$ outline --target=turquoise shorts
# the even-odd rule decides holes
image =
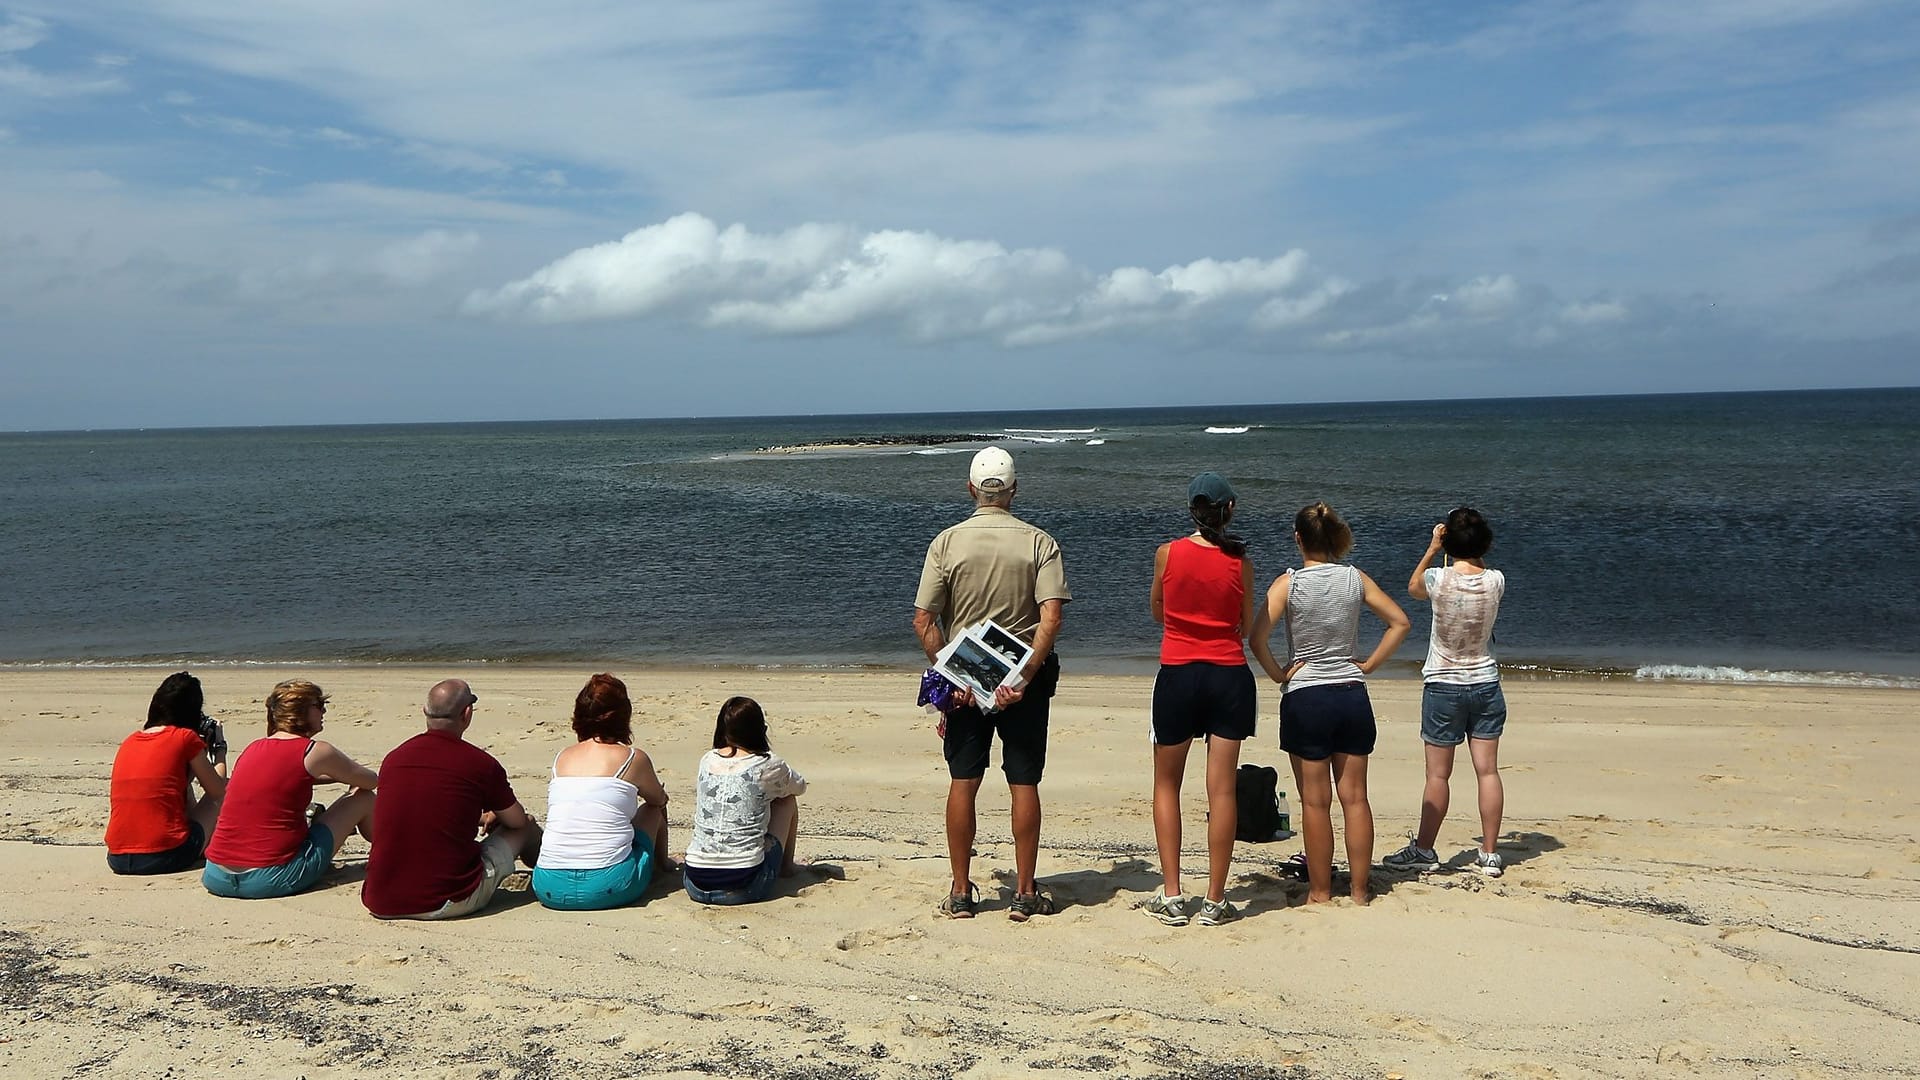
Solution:
[[[541,903],[551,909],[571,911],[601,910],[632,904],[642,896],[650,884],[654,873],[654,855],[650,836],[636,828],[632,850],[625,860],[607,867],[592,869],[561,869],[536,866],[532,875],[531,888]]]
[[[306,838],[298,852],[287,862],[276,866],[244,869],[233,869],[211,862],[206,863],[202,874],[204,887],[215,896],[248,899],[264,899],[290,896],[313,887],[330,867],[334,850],[334,837],[326,825],[315,822],[310,827]]]

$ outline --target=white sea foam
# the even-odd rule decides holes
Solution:
[[[1107,444],[1107,439],[1097,438],[1087,440],[1086,445],[1089,446],[1099,446]]]
[[[1920,688],[1920,679],[1846,672],[1751,669],[1720,665],[1651,664],[1638,667],[1632,675],[1637,680],[1691,682],[1782,684],[1790,685],[1904,688]]]
[[[1098,428],[1052,429],[1010,428],[1002,429],[1008,433],[1020,433],[1058,435],[1091,434],[1098,431]]]
[[[968,448],[940,447],[929,447],[910,451],[911,454],[926,456],[945,455],[975,452]]]
[[[1240,426],[1209,426],[1204,429],[1207,434],[1244,434],[1250,430],[1250,426],[1242,425]]]

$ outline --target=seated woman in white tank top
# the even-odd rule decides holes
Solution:
[[[667,849],[668,829],[665,808],[668,797],[647,754],[631,744],[632,705],[624,682],[609,674],[596,674],[576,698],[571,724],[580,741],[555,756],[542,851],[532,879],[532,889],[543,905],[560,910],[597,910],[631,904],[643,895]]]

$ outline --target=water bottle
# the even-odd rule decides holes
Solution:
[[[1285,791],[1276,791],[1278,810],[1278,829],[1275,836],[1276,840],[1288,839],[1294,835],[1291,825],[1290,813]]]

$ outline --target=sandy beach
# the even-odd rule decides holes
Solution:
[[[53,670],[0,672],[0,1070],[11,1076],[488,1077],[983,1077],[1084,1074],[1136,1077],[1598,1077],[1920,1075],[1920,853],[1911,780],[1920,770],[1915,691],[1579,682],[1508,682],[1506,877],[1482,879],[1462,855],[1478,832],[1464,756],[1440,850],[1451,866],[1423,877],[1377,873],[1373,906],[1303,907],[1304,889],[1272,871],[1298,844],[1241,845],[1229,895],[1247,915],[1228,927],[1162,927],[1136,909],[1157,883],[1148,810],[1147,678],[1074,675],[1070,656],[1054,711],[1040,875],[1064,910],[1023,925],[1005,919],[1002,888],[1012,872],[1004,783],[988,774],[976,872],[989,900],[980,919],[944,922],[931,911],[944,886],[944,766],[910,673],[623,670],[635,696],[635,736],[662,768],[677,848],[686,841],[693,769],[723,698],[744,692],[767,707],[774,744],[813,784],[802,804],[800,853],[815,865],[769,904],[702,909],[666,880],[636,908],[576,915],[541,909],[518,874],[487,914],[454,924],[377,923],[359,903],[366,847],[355,839],[318,890],[278,902],[214,899],[193,874],[145,879],[109,875],[101,844],[110,760],[165,670]],[[502,758],[525,805],[543,814],[547,763],[572,738],[565,719],[586,668],[301,668],[333,696],[326,737],[367,764],[419,729],[418,698],[440,676],[469,677],[482,700],[470,738]],[[1382,738],[1371,769],[1381,857],[1414,823],[1420,784],[1416,682],[1375,683]],[[236,750],[259,732],[264,692],[291,671],[249,667],[198,671]],[[1189,767],[1185,840],[1190,889],[1203,866],[1199,753]],[[1244,759],[1283,766],[1269,692]]]

